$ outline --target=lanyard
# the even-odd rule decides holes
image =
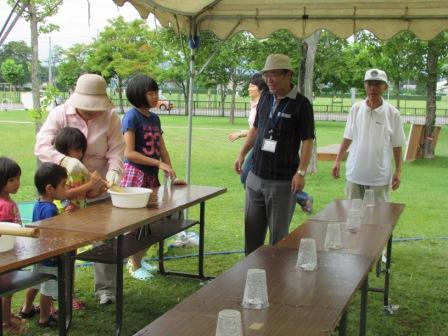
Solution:
[[[287,107],[289,103],[289,99],[283,108],[276,113],[274,115],[275,105],[276,100],[274,96],[269,115],[269,119],[271,128],[270,133],[272,138],[272,133],[277,124],[280,119],[281,115],[283,114]],[[279,106],[281,102],[280,100],[279,104]]]

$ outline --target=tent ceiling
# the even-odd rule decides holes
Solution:
[[[210,30],[223,39],[239,31],[248,31],[258,38],[268,37],[273,31],[286,28],[299,38],[307,37],[317,30],[325,29],[341,37],[347,37],[360,30],[369,30],[382,39],[388,39],[401,31],[408,30],[414,32],[417,37],[426,40],[433,38],[442,31],[448,29],[448,0],[431,1],[401,0],[354,0],[350,1],[330,0],[311,0],[305,1],[299,0],[113,0],[119,5],[123,5],[127,1],[135,7],[144,19],[152,12],[163,26],[171,25],[189,34],[195,21],[199,31]]]

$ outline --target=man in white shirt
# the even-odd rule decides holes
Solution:
[[[332,169],[333,178],[340,178],[340,163],[341,159],[350,146],[346,167],[346,194],[348,199],[363,198],[366,189],[373,189],[376,201],[387,201],[390,187],[394,190],[400,187],[401,177],[402,147],[405,141],[405,136],[399,112],[396,108],[383,100],[382,95],[388,90],[387,76],[384,71],[377,69],[370,69],[365,73],[364,86],[366,93],[366,99],[353,105],[348,116],[343,138],[340,148]],[[392,174],[392,156],[395,163],[394,171]]]

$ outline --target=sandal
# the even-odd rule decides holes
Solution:
[[[38,306],[34,306],[34,304],[30,310],[31,311],[25,312],[23,310],[23,306],[21,307],[19,313],[18,311],[18,316],[23,319],[29,319],[35,316],[35,315],[40,313],[40,307]]]
[[[57,327],[58,325],[58,320],[51,315],[50,315],[47,321],[43,322],[38,322],[38,326],[44,328],[50,328]]]
[[[135,279],[145,281],[150,280],[153,276],[149,271],[142,267],[141,267],[135,271],[130,270],[130,275]]]
[[[141,266],[145,269],[150,272],[156,272],[158,268],[158,267],[148,263],[149,262],[147,262],[143,260],[141,262]]]
[[[147,262],[143,260],[141,262],[141,267],[150,272],[153,272],[157,271],[158,267],[150,264]],[[129,259],[126,265],[126,267],[129,271],[129,273],[132,273],[133,271],[133,265],[130,259]]]

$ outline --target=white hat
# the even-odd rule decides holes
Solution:
[[[288,70],[293,71],[291,64],[290,58],[286,55],[282,54],[270,54],[267,58],[264,67],[261,71],[263,73],[267,71],[274,70]]]
[[[388,84],[387,75],[383,70],[377,69],[369,69],[371,70],[367,70],[364,77],[364,81],[381,81],[387,84]]]
[[[106,93],[107,84],[105,80],[102,76],[94,74],[83,74],[78,79],[74,93],[70,96],[66,103],[71,106],[88,111],[107,111],[114,108],[114,104],[110,100]]]

